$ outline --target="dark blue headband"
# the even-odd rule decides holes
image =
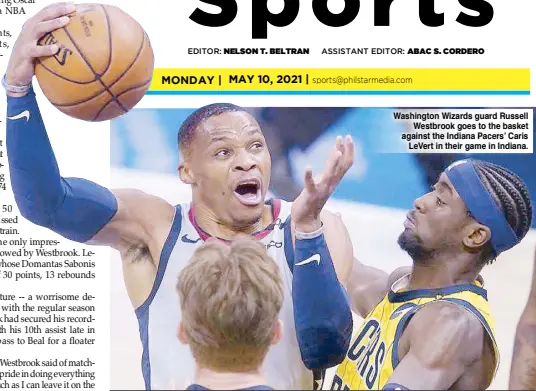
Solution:
[[[509,224],[500,208],[495,202],[481,181],[475,169],[474,164],[470,158],[452,163],[445,171],[452,184],[475,220],[489,228],[491,232],[491,245],[496,255],[516,245],[519,241],[518,237]]]

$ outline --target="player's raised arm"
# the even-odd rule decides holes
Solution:
[[[535,250],[532,282],[529,297],[524,310],[518,323],[516,332],[513,352],[509,385],[509,389],[514,390],[532,390],[536,389],[536,252]]]
[[[297,335],[303,360],[308,369],[324,369],[338,364],[343,360],[349,345],[353,325],[351,311],[344,286],[352,266],[353,254],[352,243],[341,221],[333,215],[322,213],[323,207],[344,175],[353,163],[354,149],[352,140],[348,135],[345,142],[339,137],[327,160],[325,170],[318,180],[313,179],[311,169],[307,170],[305,176],[305,188],[292,205],[291,217],[294,225],[295,251],[295,263],[293,269],[293,287],[292,291]]]
[[[352,245],[350,236],[340,216],[338,216],[327,211],[322,211],[321,216],[327,245],[334,263],[335,270],[339,280],[346,288],[349,298],[352,310],[364,317],[380,302],[387,293],[391,284],[404,275],[411,272],[411,267],[403,267],[396,269],[390,276],[387,272],[371,266],[365,265],[354,258]]]
[[[390,274],[380,269],[361,263],[358,259],[354,259],[353,266],[349,275],[347,285],[347,289],[350,299],[352,310],[364,318],[371,312],[378,303],[380,303],[388,292],[391,285],[404,275],[411,272],[411,267],[401,267],[396,269]]]
[[[477,318],[468,311],[449,303],[435,303],[418,310],[404,332],[402,339],[395,341],[399,357],[393,357],[397,362],[394,371],[383,388],[385,390],[448,390],[457,382],[465,371],[481,359],[487,340],[483,326]],[[464,388],[473,386],[460,384],[460,389],[487,389],[494,373],[488,371],[489,376],[481,376],[487,379],[485,384],[481,384],[476,388]],[[483,367],[483,372],[488,369]]]
[[[168,219],[170,225],[173,218],[174,208],[158,198],[144,194],[138,191],[119,191],[114,194],[109,190],[88,180],[77,178],[62,178],[51,146],[46,131],[31,84],[34,73],[34,62],[36,57],[49,56],[57,52],[57,45],[40,46],[36,43],[40,37],[49,32],[68,24],[69,20],[67,15],[74,11],[74,5],[66,3],[58,3],[44,8],[26,22],[14,46],[3,83],[7,91],[8,98],[7,117],[7,147],[12,187],[19,210],[23,216],[34,223],[52,230],[71,240],[96,244],[110,245],[118,249],[124,242],[149,244],[150,239],[144,226],[149,209],[152,215]],[[138,208],[142,200],[145,208]]]

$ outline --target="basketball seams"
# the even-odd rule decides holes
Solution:
[[[109,18],[109,16],[106,9],[103,4],[100,4],[101,7],[105,16],[105,18],[107,26],[108,37],[109,47],[109,54],[108,61],[107,65],[104,70],[100,76],[104,75],[109,69],[111,64],[112,58],[112,50],[113,46],[112,41],[111,26]]]
[[[123,76],[134,66],[140,55],[145,45],[146,38],[146,34],[142,29],[142,41],[138,51],[134,59],[124,71],[109,85],[109,88],[111,88],[119,81],[120,81]]]
[[[133,90],[141,87],[146,86],[151,83],[151,79],[150,79],[146,81],[137,85],[131,87],[123,91],[119,94],[117,96],[119,97],[124,94]]]
[[[98,118],[103,111],[112,103],[117,103],[117,100],[112,100],[114,99],[107,101],[99,110],[96,115],[95,115],[91,121],[97,121]]]
[[[95,80],[91,80],[86,82],[76,81],[78,80],[72,80],[56,72],[49,68],[40,61],[40,59],[37,59],[37,63],[47,71],[56,76],[59,78],[72,83],[80,85],[86,85],[95,82]],[[100,92],[100,93],[104,92],[104,90]]]
[[[123,94],[123,93],[139,87],[133,87],[115,96],[111,90],[110,90],[116,83],[120,81],[125,74],[129,71],[136,62],[140,55],[143,49],[145,42],[145,31],[139,26],[142,33],[142,38],[140,46],[136,55],[132,62],[129,65],[107,88],[114,99],[120,107],[122,109],[127,113],[128,111],[118,98]],[[108,71],[111,65],[112,59],[112,52],[113,44],[111,26],[110,22],[109,15],[106,8],[103,4],[99,4],[103,10],[105,17],[107,25],[107,29],[109,38],[109,59],[106,68],[102,74],[103,75]],[[110,102],[107,102],[98,112],[94,119],[96,119],[104,109]],[[141,85],[147,84],[146,82]],[[100,82],[104,85],[104,82]]]
[[[78,25],[61,27],[65,34],[62,39],[66,39],[65,45],[71,46],[71,51],[80,56],[75,58],[74,68],[57,70],[43,58],[37,59],[36,66],[40,66],[43,71],[43,83],[46,88],[56,78],[65,86],[65,92],[73,91],[72,95],[64,96],[62,90],[44,91],[51,104],[67,114],[84,120],[95,121],[110,119],[127,112],[142,98],[144,93],[150,85],[153,77],[151,70],[154,66],[154,58],[147,34],[141,26],[127,14],[116,12],[116,7],[110,7],[104,4],[97,4],[100,6],[98,32],[101,47],[86,47],[86,44],[95,45],[95,39],[85,40],[83,36],[78,36],[79,32]],[[88,81],[71,80],[73,71],[92,79]],[[116,21],[123,21],[123,17],[128,19],[128,25],[123,30],[114,24]],[[121,35],[124,32],[129,34],[124,52],[121,43]],[[114,34],[117,34],[118,44],[113,44]],[[109,50],[107,58],[102,56],[105,49]],[[98,62],[93,58],[94,54],[98,56]],[[138,48],[134,47],[136,42],[140,42]],[[56,104],[51,98],[61,101]],[[108,38],[108,44],[101,42]],[[58,72],[67,72],[65,76]],[[139,81],[144,77],[146,81]],[[68,83],[74,84],[71,88]],[[86,85],[88,91],[84,92]],[[112,102],[116,102],[115,108]]]
[[[80,104],[88,102],[98,97],[104,93],[108,91],[107,90],[103,90],[98,93],[88,98],[85,98],[81,100],[64,104],[59,104],[52,102],[51,103],[55,106],[59,108],[68,108],[79,105]]]
[[[67,36],[71,41],[83,60],[88,66],[93,73],[95,77],[95,80],[100,82],[108,93],[111,95],[113,100],[116,100],[117,98],[108,87],[102,81],[99,74],[93,68],[81,49],[79,47],[69,32],[66,26],[63,27],[63,28]],[[119,101],[118,104],[126,113],[127,111]]]
[[[138,59],[142,52],[145,45],[146,39],[146,34],[144,30],[140,27],[142,34],[142,41],[138,51],[135,57],[131,63],[125,70],[122,74],[117,77],[116,80],[111,83],[109,87],[110,88],[122,79],[122,78],[134,65]],[[127,111],[119,100],[119,98],[122,94],[131,90],[139,87],[140,86],[136,86],[128,89],[122,92],[115,97],[121,107],[127,112]],[[150,80],[147,82],[145,82],[141,85],[146,85]]]
[[[151,79],[143,83],[131,87],[117,95],[116,99],[111,99],[105,103],[97,113],[93,119],[93,121],[95,121],[109,104],[113,102],[118,102],[120,96],[125,94],[126,93],[139,88],[147,86],[151,81]],[[126,113],[129,110],[125,110]]]
[[[111,89],[116,83],[120,81],[125,74],[134,66],[140,55],[144,47],[145,43],[147,39],[146,33],[142,29],[142,42],[137,52],[136,56],[126,69],[108,86],[108,88],[100,91],[96,94],[88,98],[83,99],[75,102],[71,102],[64,104],[59,104],[51,102],[54,106],[66,108],[90,101],[100,95],[104,92],[109,92],[113,97],[114,95],[111,91],[107,91],[107,89]],[[56,72],[50,71],[61,78],[62,76],[55,73]],[[92,80],[86,84],[95,82],[97,80]],[[143,82],[142,85],[148,84],[147,82]],[[102,81],[101,83],[99,83],[107,87]],[[140,86],[138,85],[132,88],[137,88]],[[122,94],[120,94],[116,96],[116,100],[117,98]],[[106,105],[110,103],[107,101]],[[69,82],[70,80],[65,79]]]
[[[62,28],[65,32],[67,36],[71,41],[81,57],[86,64],[94,75],[95,77],[95,81],[100,81],[100,76],[94,69],[89,61],[76,43],[74,39],[71,35],[69,31],[66,26],[62,27]]]

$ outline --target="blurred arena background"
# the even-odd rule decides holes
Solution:
[[[264,130],[273,158],[271,194],[290,201],[301,191],[303,171],[306,164],[312,165],[314,174],[321,171],[328,151],[338,134],[351,134],[357,146],[354,166],[334,194],[326,207],[334,212],[340,212],[352,238],[355,254],[362,262],[390,271],[399,266],[412,264],[409,257],[399,249],[396,242],[408,209],[412,207],[414,199],[427,191],[442,170],[451,162],[469,155],[379,153],[381,146],[398,139],[398,134],[404,131],[403,125],[393,120],[392,109],[378,108],[250,108],[250,112],[256,117]],[[133,187],[157,195],[174,204],[190,200],[190,188],[181,183],[176,173],[178,162],[177,131],[184,119],[191,113],[192,109],[136,109],[111,123],[111,151],[112,171],[111,184],[113,188]],[[507,389],[515,329],[530,288],[533,255],[536,242],[536,220],[532,230],[517,247],[501,255],[495,263],[485,268],[483,274],[491,306],[495,313],[497,339],[501,354],[501,361],[498,373],[490,389]],[[124,287],[119,254],[112,250],[114,260],[112,264],[111,331],[111,389],[143,389],[140,361],[141,353],[137,321]],[[536,155],[508,154],[500,155],[476,154],[471,157],[495,162],[513,170],[526,182],[536,204]],[[323,387],[329,390],[331,370]],[[361,319],[356,316],[355,323],[359,324]]]

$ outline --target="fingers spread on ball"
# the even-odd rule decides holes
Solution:
[[[39,39],[45,34],[66,26],[69,23],[70,19],[68,16],[61,16],[61,17],[53,19],[40,22],[35,26],[34,35],[35,33],[35,39]]]
[[[44,57],[46,57],[54,55],[58,52],[59,48],[59,46],[55,44],[43,46],[38,45],[34,45],[30,46],[28,51],[28,55],[33,58]]]
[[[76,10],[75,3],[65,2],[63,3],[56,3],[44,8],[40,11],[34,16],[34,21],[37,23],[58,18],[62,16],[68,15],[72,13]]]

